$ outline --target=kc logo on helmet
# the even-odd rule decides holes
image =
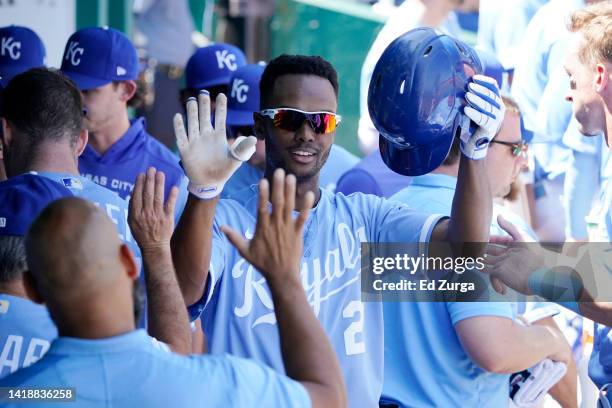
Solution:
[[[249,85],[245,84],[243,79],[235,78],[232,84],[231,97],[235,98],[239,103],[243,103],[247,101],[248,91],[249,93]]]
[[[219,69],[223,69],[225,65],[226,68],[234,72],[237,68],[236,62],[236,56],[228,52],[228,50],[223,50],[221,51],[215,51],[217,59]]]
[[[2,217],[0,217],[0,228],[5,228],[6,226],[6,218]]]
[[[2,37],[0,45],[0,55],[4,56],[8,55],[12,60],[18,60],[20,57],[21,42],[15,41],[13,37]]]
[[[85,51],[82,47],[78,47],[79,43],[75,41],[71,41],[66,52],[64,59],[68,61],[74,66],[78,66],[81,61],[81,57]]]

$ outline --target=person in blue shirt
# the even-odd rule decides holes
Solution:
[[[599,299],[585,286],[580,278],[580,269],[573,275],[566,275],[539,254],[524,246],[514,245],[500,251],[492,247],[488,250],[492,256],[489,273],[511,288],[525,294],[535,293],[549,300],[553,300],[598,323],[595,335],[594,346],[589,365],[589,375],[598,387],[603,387],[612,381],[612,306],[606,299]],[[569,22],[569,29],[573,33],[568,54],[565,59],[564,67],[569,77],[570,89],[566,97],[572,104],[573,112],[579,124],[578,129],[585,136],[603,135],[609,147],[612,133],[612,97],[610,93],[609,78],[612,61],[609,51],[611,46],[612,6],[608,1],[589,6],[584,10],[573,13]],[[612,213],[611,208],[612,194],[610,188],[604,198],[599,227],[608,234],[608,240],[612,242]],[[504,227],[515,241],[521,241],[521,235],[511,223],[504,223]],[[600,398],[608,404],[612,402],[612,394],[603,392]],[[602,265],[598,273],[609,274],[609,266]],[[494,240],[499,243],[504,241]]]
[[[73,195],[69,190],[56,182],[37,175],[25,174],[0,183],[0,379],[23,367],[27,367],[38,360],[48,350],[50,343],[58,334],[45,307],[32,301],[29,296],[31,283],[23,276],[27,268],[24,241],[24,236],[31,222],[51,201]]]
[[[39,407],[76,405],[80,407],[188,407],[203,405],[214,407],[243,406],[341,407],[346,405],[346,393],[337,360],[320,324],[316,320],[299,283],[300,236],[308,213],[307,209],[295,219],[285,216],[284,205],[291,206],[296,184],[293,176],[286,177],[280,172],[274,183],[272,196],[275,206],[271,214],[258,219],[256,236],[249,244],[233,231],[225,231],[242,254],[263,272],[273,291],[284,362],[289,378],[255,362],[230,356],[183,356],[158,350],[143,330],[136,330],[131,293],[136,279],[137,269],[131,251],[117,239],[113,224],[103,211],[82,199],[72,198],[56,201],[44,210],[31,226],[25,241],[29,270],[36,294],[44,300],[57,326],[59,335],[43,358],[36,363],[0,380],[0,386],[9,387],[15,392],[23,389],[47,387],[70,389],[72,401],[35,402]],[[174,225],[173,207],[177,192],[164,204],[163,175],[151,169],[146,176],[138,176],[131,204],[131,220],[144,252],[152,256],[156,272],[146,279],[153,287],[163,288],[164,296],[157,299],[157,311],[165,314],[175,322],[164,330],[169,335],[188,331],[188,318],[173,269],[170,242]],[[262,183],[261,204],[264,210],[269,197],[267,183]],[[5,407],[21,406],[7,398],[2,401]],[[289,198],[284,201],[284,188]],[[311,192],[307,200],[314,201]]]
[[[166,173],[166,195],[173,186],[179,186],[181,193],[177,207],[177,214],[182,210],[186,197],[186,180],[177,158],[170,150],[146,132],[144,118],[130,120],[128,114],[128,106],[134,103],[137,92],[136,80],[139,73],[138,57],[134,46],[126,36],[114,29],[94,27],[77,31],[68,39],[62,60],[61,72],[76,83],[82,94],[85,111],[84,123],[89,133],[88,143],[79,158],[79,168],[80,174],[117,193],[121,198],[129,199],[137,175],[152,166]]]
[[[87,144],[87,134],[83,121],[83,113],[80,92],[69,79],[60,74],[47,69],[32,69],[13,78],[2,94],[2,99],[11,103],[3,103],[0,115],[2,119],[3,133],[2,141],[6,171],[9,178],[28,172],[36,172],[61,184],[75,195],[93,202],[106,211],[110,218],[115,222],[120,239],[127,243],[138,257],[139,251],[127,224],[128,207],[127,202],[114,192],[79,174],[78,167],[78,157]]]
[[[478,242],[487,239],[491,199],[481,171],[481,163],[462,153],[460,175],[465,182],[458,190],[450,221],[440,216],[415,212],[407,207],[365,194],[344,195],[332,193],[320,187],[320,171],[328,158],[337,124],[336,117],[338,84],[336,71],[330,63],[317,56],[284,55],[269,61],[260,83],[262,110],[255,115],[255,134],[266,141],[266,159],[265,180],[275,180],[279,168],[297,177],[294,204],[285,208],[286,216],[291,217],[294,209],[312,208],[304,227],[304,233],[295,239],[303,243],[304,251],[299,263],[301,272],[300,290],[305,293],[333,346],[340,363],[349,394],[349,405],[353,407],[377,406],[382,390],[383,364],[383,323],[381,302],[361,302],[360,242],[421,242],[453,240]],[[236,169],[253,154],[256,138],[248,137],[228,145],[225,131],[226,99],[222,94],[217,97],[214,128],[210,118],[210,101],[207,94],[200,94],[198,102],[192,100],[187,103],[188,131],[184,126],[181,115],[175,115],[175,130],[181,158],[190,181],[188,203],[175,231],[172,246],[179,281],[193,320],[202,314],[211,354],[229,353],[254,359],[282,373],[287,369],[282,360],[275,310],[279,310],[272,300],[275,290],[267,285],[261,271],[234,249],[220,231],[221,226],[228,225],[247,239],[256,235],[255,219],[267,204],[256,198],[263,189],[253,186],[230,199],[218,200],[225,183]],[[500,109],[486,103],[481,108],[493,112],[489,123],[494,127],[499,124]],[[314,193],[314,203],[307,198]]]
[[[394,172],[385,164],[381,156],[378,148],[361,160],[352,168],[342,175],[338,181],[335,191],[347,195],[357,192],[361,192],[367,194],[372,194],[384,198],[388,198],[403,188],[410,184],[411,178]]]
[[[537,325],[526,327],[514,321],[516,317],[515,304],[508,302],[384,302],[385,330],[385,379],[381,402],[405,407],[422,406],[466,406],[499,407],[508,405],[508,383],[510,374],[527,369],[546,358],[564,361],[568,366],[568,371],[562,383],[551,392],[565,406],[574,406],[576,402],[576,371],[569,346],[551,317],[538,321]],[[493,196],[499,198],[506,195],[524,163],[526,151],[520,132],[520,116],[517,105],[509,98],[503,97],[506,113],[502,126],[492,143],[485,160]],[[445,162],[430,174],[414,177],[411,184],[389,198],[407,205],[416,210],[449,215],[457,183],[459,147],[456,141]],[[498,234],[497,214],[509,212],[502,205],[494,204],[491,234]],[[419,333],[413,337],[407,333]]]

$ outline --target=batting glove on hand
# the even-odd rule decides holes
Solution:
[[[174,115],[174,127],[177,144],[183,167],[189,180],[188,190],[197,197],[204,199],[214,198],[220,194],[226,182],[244,161],[248,161],[255,151],[256,140],[255,136],[239,137],[229,147],[226,136],[227,99],[224,94],[219,94],[216,100],[215,121],[214,129],[211,122],[211,107],[209,93],[201,92],[196,103],[195,98],[189,98],[186,108],[187,112],[187,133],[184,126],[182,115],[178,114]]]
[[[474,75],[468,85],[468,91],[465,96],[468,104],[464,109],[464,113],[479,127],[471,137],[468,132],[464,132],[461,137],[460,149],[464,155],[473,160],[479,160],[486,157],[488,146],[500,129],[505,113],[505,107],[501,99],[499,88],[495,79],[482,75]]]

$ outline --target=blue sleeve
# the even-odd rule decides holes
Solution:
[[[207,388],[216,391],[212,397],[210,405],[215,406],[214,399],[219,398],[220,406],[233,406],[238,407],[247,406],[270,407],[296,407],[301,408],[311,407],[310,397],[305,387],[298,382],[263,365],[250,360],[234,357],[229,355],[215,356],[209,356],[203,357],[198,356],[202,361],[206,375],[206,381],[216,383],[215,385],[209,383]]]
[[[439,214],[433,214],[416,211],[403,204],[378,198],[378,206],[374,220],[372,222],[374,234],[370,239],[373,242],[383,242],[424,243],[429,242],[432,232],[439,221],[445,217]]]
[[[588,239],[585,217],[589,214],[594,196],[599,189],[599,177],[593,176],[599,173],[600,165],[598,155],[583,153],[573,150],[569,165],[566,172],[564,183],[565,216],[567,221],[566,228],[566,235],[575,239]]]
[[[353,169],[346,172],[338,181],[335,192],[347,195],[357,192],[361,192],[365,194],[372,194],[378,196],[382,196],[382,191],[374,178],[367,172],[360,169]]]
[[[514,314],[512,306],[512,303],[506,302],[449,302],[447,305],[447,309],[451,318],[453,325],[455,325],[462,320],[473,317],[488,316],[502,317],[505,318],[514,319]]]

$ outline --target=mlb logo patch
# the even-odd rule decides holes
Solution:
[[[62,181],[65,187],[73,189],[77,189],[82,190],[83,188],[81,181],[77,179],[71,178],[63,178]]]
[[[4,217],[0,217],[0,228],[5,228],[6,226],[6,218]]]
[[[0,314],[4,314],[8,313],[10,302],[7,300],[0,300]]]

